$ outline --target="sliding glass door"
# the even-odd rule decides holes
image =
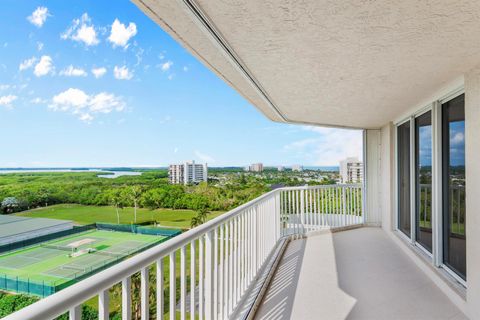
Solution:
[[[442,105],[442,128],[443,198],[443,263],[450,268],[462,278],[466,281],[466,237],[465,228],[466,224],[465,213],[465,128],[464,101],[464,94],[463,94],[447,102]]]
[[[410,207],[410,122],[408,121],[397,127],[397,152],[398,174],[398,229],[409,237],[411,233],[410,226],[411,228]]]
[[[415,118],[415,182],[416,190],[415,226],[416,230],[415,235],[416,241],[429,252],[432,252],[432,123],[431,110]]]

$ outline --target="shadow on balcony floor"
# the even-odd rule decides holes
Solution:
[[[335,233],[328,233],[290,242],[256,315],[256,319],[352,319],[373,320],[396,319],[400,320],[415,319],[443,319],[454,320],[467,319],[463,314],[410,259],[402,251],[380,228],[362,228],[353,230]]]

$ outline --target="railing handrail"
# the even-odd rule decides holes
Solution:
[[[326,185],[315,185],[309,186],[309,185],[290,187],[284,187],[276,189],[277,190],[302,190],[309,189],[307,190],[316,189],[324,189],[335,187],[341,187],[350,188],[354,187],[358,188],[362,187],[362,184],[330,184]]]
[[[202,235],[212,231],[219,225],[245,210],[274,195],[280,191],[276,189],[262,195],[207,222],[199,226],[189,230],[163,243],[153,247],[113,266],[81,281],[18,311],[5,318],[5,320],[16,320],[53,318],[62,314],[67,310],[82,303],[90,298],[120,282],[124,278],[132,275],[147,266],[188,244]]]

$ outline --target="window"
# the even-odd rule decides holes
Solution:
[[[408,237],[415,245],[423,249],[431,255],[433,264],[446,270],[459,282],[466,285],[467,272],[466,267],[466,237],[465,140],[465,95],[458,91],[451,94],[450,98],[432,104],[432,106],[416,114],[407,121],[401,122],[397,125],[396,147],[397,177],[397,230]]]
[[[410,237],[411,231],[410,202],[410,122],[408,121],[398,127],[397,131],[398,173],[398,229],[406,235]]]
[[[464,96],[463,94],[447,102],[442,105],[442,157],[443,171],[442,175],[443,187],[443,263],[465,280],[466,280],[466,237],[465,228],[466,224],[465,213],[465,128],[464,101]]]
[[[415,118],[415,180],[416,191],[415,196],[416,200],[415,213],[415,226],[416,224],[415,240],[428,251],[432,253],[432,131],[431,110]]]

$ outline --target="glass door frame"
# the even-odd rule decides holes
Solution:
[[[434,119],[434,110],[436,107],[436,103],[430,105],[416,113],[412,116],[413,130],[412,129],[413,135],[412,149],[413,163],[411,166],[411,170],[413,173],[413,189],[411,190],[411,194],[413,205],[412,211],[413,213],[412,227],[413,231],[412,236],[412,242],[424,252],[428,256],[433,260],[434,235],[434,212],[433,208],[434,204],[433,194],[434,190],[434,144],[434,129],[433,125]],[[431,133],[432,137],[431,141],[432,155],[432,193],[431,207],[432,241],[432,253],[427,249],[420,243],[416,240],[417,238],[416,214],[417,208],[417,144],[416,119],[421,116],[429,112],[430,112],[431,122]]]
[[[439,160],[440,166],[439,170],[440,174],[440,178],[438,183],[440,190],[438,200],[437,198],[438,204],[437,212],[438,218],[437,227],[438,247],[437,257],[438,259],[438,265],[448,273],[448,274],[465,287],[467,287],[467,281],[457,274],[454,270],[444,263],[443,258],[443,251],[444,241],[443,237],[444,229],[444,223],[443,208],[444,204],[443,193],[444,186],[443,181],[444,177],[443,154],[442,150],[443,146],[443,122],[442,111],[443,113],[442,105],[452,100],[465,93],[464,88],[438,101],[438,111],[439,127],[438,148],[440,149]],[[467,217],[468,212],[465,212],[465,217]]]
[[[412,158],[413,154],[412,149],[412,140],[413,136],[412,129],[412,117],[409,117],[395,124],[395,135],[394,139],[395,143],[395,153],[394,157],[395,167],[395,225],[394,223],[395,229],[401,237],[413,244],[412,237],[415,231],[414,229],[414,225],[412,221]],[[410,177],[410,207],[410,236],[406,235],[403,231],[400,230],[399,223],[400,214],[399,197],[399,189],[398,184],[400,180],[399,173],[399,160],[398,135],[398,131],[399,127],[409,121],[410,127],[409,138],[409,146],[410,155],[409,153]]]
[[[394,211],[395,215],[394,224],[394,229],[399,236],[414,246],[430,260],[433,266],[444,270],[459,283],[466,288],[468,283],[447,266],[443,262],[443,170],[442,161],[443,157],[442,150],[442,104],[447,102],[465,93],[463,86],[443,96],[408,116],[399,121],[394,123]],[[432,222],[432,251],[431,253],[416,241],[416,154],[416,140],[415,119],[431,110],[432,142],[432,214],[431,218]],[[398,185],[399,181],[398,146],[398,130],[399,126],[409,121],[410,123],[410,199],[411,227],[410,237],[404,234],[399,228],[399,193]]]

